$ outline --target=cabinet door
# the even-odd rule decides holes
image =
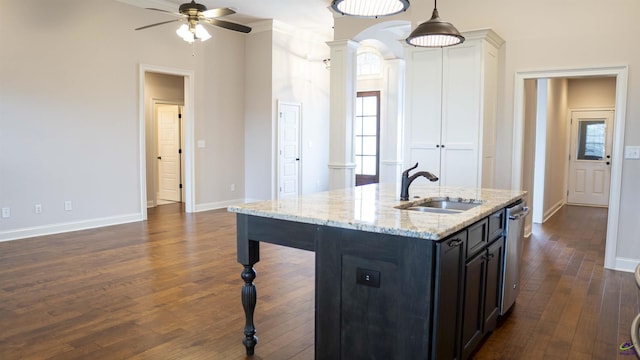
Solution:
[[[429,171],[440,177],[441,110],[442,55],[440,50],[428,49],[411,49],[408,54],[409,60],[407,64],[407,109],[405,127],[406,152],[408,161],[405,165],[412,165],[419,161],[420,169]]]
[[[496,328],[497,319],[499,314],[501,299],[502,275],[504,251],[504,239],[501,237],[490,245],[487,249],[486,257],[487,261],[487,276],[485,296],[484,315],[484,333],[492,331]]]
[[[478,147],[482,134],[480,126],[482,109],[481,102],[482,96],[481,75],[482,71],[481,62],[481,45],[476,42],[470,42],[443,50],[442,110],[441,173],[443,181],[440,185],[451,186],[478,186],[479,161],[478,154]]]
[[[484,321],[483,312],[484,304],[483,304],[485,280],[486,276],[486,266],[485,253],[481,252],[465,264],[465,276],[463,301],[462,338],[462,359],[467,359],[481,341],[484,335],[483,328]]]
[[[432,359],[459,359],[459,348],[458,337],[461,318],[459,308],[460,310],[462,275],[465,253],[466,230],[460,232],[437,244],[436,273],[435,291],[436,295],[433,314],[434,322]]]

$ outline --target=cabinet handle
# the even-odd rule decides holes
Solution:
[[[495,255],[496,254],[491,253],[489,254],[488,254],[484,256],[483,255],[483,259],[488,260],[492,259]]]
[[[441,146],[438,144],[436,144],[436,148],[439,148]]]
[[[449,247],[454,247],[458,246],[462,244],[462,240],[460,239],[452,239],[448,244]]]

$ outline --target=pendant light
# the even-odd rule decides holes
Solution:
[[[431,19],[421,24],[414,30],[405,41],[410,45],[418,47],[444,47],[451,46],[463,43],[465,39],[453,25],[440,19],[437,9],[437,0],[434,0],[434,8]]]
[[[331,6],[335,11],[343,15],[360,17],[375,18],[392,15],[394,15],[407,10],[410,4],[408,0],[333,0]]]

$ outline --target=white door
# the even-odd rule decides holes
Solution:
[[[301,104],[278,102],[278,197],[297,196],[300,191],[299,173],[300,171],[300,134]]]
[[[614,111],[573,111],[571,117],[571,150],[569,164],[569,178],[568,203],[598,206],[608,206],[611,168],[611,154],[613,134],[613,121]]]
[[[158,138],[157,145],[158,153],[157,157],[158,171],[158,193],[157,197],[159,201],[172,201],[177,202],[181,201],[181,140],[180,123],[180,106],[176,105],[157,105],[157,122]]]

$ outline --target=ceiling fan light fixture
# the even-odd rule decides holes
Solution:
[[[433,13],[431,19],[421,24],[413,30],[406,40],[407,44],[419,47],[431,47],[429,48],[446,47],[463,43],[465,39],[451,23],[441,20],[436,7],[434,7]]]
[[[182,38],[185,41],[189,43],[193,43],[195,39],[195,35],[190,30],[188,25],[184,24],[183,24],[176,30],[176,34]]]
[[[372,18],[394,15],[407,10],[410,5],[408,0],[333,0],[331,6],[335,11],[343,15],[359,17]]]
[[[211,36],[208,32],[204,27],[203,25],[199,24],[197,24],[195,28],[195,37],[201,40],[201,41],[205,41],[211,38]]]

